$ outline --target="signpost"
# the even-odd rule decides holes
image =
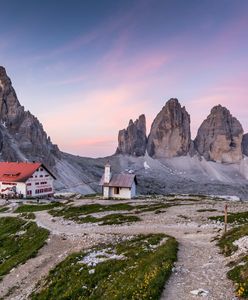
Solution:
[[[228,207],[226,203],[225,205],[224,212],[224,225],[225,223],[224,228],[224,233],[228,232],[227,231],[227,211]]]

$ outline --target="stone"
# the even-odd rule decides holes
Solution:
[[[154,158],[169,158],[177,156],[183,156],[188,154],[191,146],[190,120],[190,116],[187,112],[185,108],[181,106],[178,100],[172,97],[165,105],[156,117],[152,124],[150,133],[148,138],[147,151],[150,156]]]
[[[42,125],[35,116],[32,115],[29,111],[25,111],[23,106],[21,106],[11,82],[10,78],[7,75],[5,68],[0,66],[0,145],[1,156],[3,160],[12,161],[21,161],[25,160],[42,162],[51,167],[55,165],[55,157],[60,158],[60,152],[57,146],[53,144],[44,130]]]
[[[242,126],[238,120],[231,115],[228,109],[220,105],[219,105],[212,108],[210,115],[204,120],[199,129],[196,138],[194,142],[196,150],[202,156],[207,160],[224,163],[236,163],[241,161],[242,157],[242,152],[241,145],[243,134],[243,130]]]
[[[242,153],[247,156],[248,156],[248,133],[247,133],[243,135],[242,142]]]
[[[210,292],[201,288],[199,289],[190,291],[191,294],[197,296],[207,297],[209,293]]]
[[[120,130],[118,136],[118,146],[116,152],[116,154],[125,154],[133,156],[144,156],[146,151],[147,140],[146,131],[146,122],[145,115],[143,114],[139,116],[139,117],[136,121],[130,120],[127,129]]]

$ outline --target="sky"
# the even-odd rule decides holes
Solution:
[[[130,119],[134,120],[144,113],[147,120],[147,133],[149,133],[152,121],[170,98],[177,98],[191,116],[191,130],[193,139],[201,123],[208,115],[212,107],[219,104],[226,106],[241,123],[246,133],[248,128],[248,1],[244,0],[113,0],[59,0],[36,0],[0,0],[0,65],[5,67],[17,93],[20,103],[37,117],[52,140],[63,151],[83,156],[101,157],[113,154],[116,150],[118,133],[120,129],[126,128]]]

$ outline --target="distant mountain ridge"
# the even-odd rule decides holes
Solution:
[[[57,177],[55,188],[59,191],[68,191],[89,194],[102,191],[98,183],[103,173],[105,162],[110,162],[114,173],[130,172],[136,174],[138,179],[138,192],[142,194],[191,193],[199,194],[237,195],[245,199],[248,199],[248,160],[246,156],[248,152],[248,134],[243,135],[243,129],[238,120],[234,118],[226,108],[219,106],[213,108],[209,116],[202,124],[194,141],[191,140],[190,125],[190,116],[184,107],[182,107],[177,99],[170,99],[165,105],[155,119],[151,127],[151,131],[147,137],[145,116],[141,115],[136,121],[130,121],[127,128],[120,131],[118,137],[118,146],[115,154],[108,157],[95,159],[82,157],[65,153],[59,150],[58,146],[54,145],[44,130],[42,125],[35,116],[21,106],[11,82],[4,67],[0,67],[0,161],[39,161],[45,164]]]
[[[128,129],[119,131],[117,152],[120,153],[118,149],[122,149],[121,153],[130,155],[137,156],[143,156],[146,148],[148,155],[154,158],[170,158],[188,155],[192,156],[196,154],[205,158],[206,160],[224,163],[239,163],[242,159],[244,154],[248,154],[248,140],[247,135],[243,135],[243,128],[239,121],[231,115],[228,109],[220,105],[213,107],[208,117],[203,122],[198,130],[197,136],[194,141],[191,140],[190,121],[190,114],[184,109],[176,98],[171,98],[165,105],[153,121],[150,132],[147,139],[147,143],[145,148],[146,137],[143,133],[142,139],[140,135],[132,134],[136,130],[130,130],[130,126],[135,127],[135,123],[130,120]],[[127,140],[122,138],[124,132],[129,132],[128,137],[128,149],[132,148],[136,145],[142,145],[142,152],[129,153],[131,151],[125,151],[127,144]],[[144,120],[146,116],[142,115]],[[145,124],[142,125],[145,129]]]

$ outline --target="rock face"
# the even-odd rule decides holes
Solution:
[[[181,106],[177,99],[171,99],[169,100],[156,117],[152,124],[150,133],[148,139],[147,149],[148,153],[151,157],[158,158],[171,158],[171,157],[187,155],[189,151],[191,142],[190,123],[190,116],[187,112],[185,108]]]
[[[247,133],[243,135],[242,144],[242,153],[247,156],[248,156],[248,133]]]
[[[31,161],[41,161],[49,166],[53,166],[55,163],[55,157],[60,157],[60,152],[57,146],[52,144],[49,138],[43,128],[42,124],[29,111],[25,111],[23,106],[20,105],[14,89],[4,67],[0,67],[0,148],[2,159],[11,161],[27,159]]]
[[[145,115],[142,114],[134,123],[131,119],[127,128],[127,129],[120,130],[118,136],[118,146],[116,152],[116,154],[126,154],[134,156],[141,156],[145,155],[147,142],[146,131],[146,122]]]
[[[198,131],[197,136],[194,142],[196,149],[205,159],[225,163],[234,163],[239,162],[242,158],[242,152],[241,145],[243,133],[243,128],[239,121],[230,114],[229,110],[219,105],[212,108],[210,115],[203,122]]]

